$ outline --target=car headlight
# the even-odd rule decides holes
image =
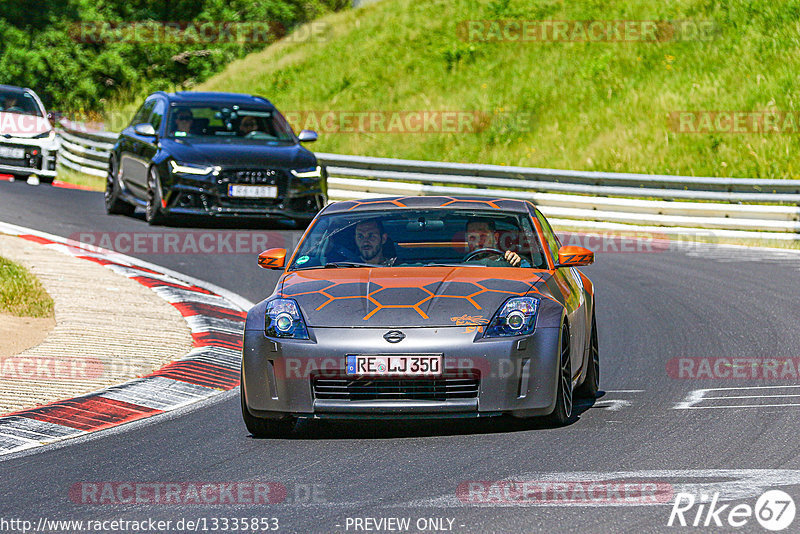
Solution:
[[[316,166],[315,168],[298,170],[291,170],[292,175],[299,178],[322,178],[322,173],[321,166]]]
[[[181,174],[206,175],[212,173],[216,176],[221,171],[221,167],[217,166],[206,166],[183,163],[178,163],[172,159],[170,162],[170,166],[173,173]]]
[[[525,335],[532,333],[535,327],[536,317],[540,301],[540,299],[533,297],[514,297],[507,300],[493,318],[486,328],[484,337],[489,338]]]
[[[265,316],[265,332],[267,336],[276,337],[298,339],[309,339],[308,332],[296,301],[289,299],[279,299],[271,300],[267,305]]]

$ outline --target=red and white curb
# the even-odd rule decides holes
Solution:
[[[83,186],[55,179],[51,184],[54,187],[68,189],[72,189],[86,191],[97,191],[97,190],[87,186]],[[16,178],[12,175],[0,174],[0,181],[27,181],[27,179],[20,178]]]
[[[232,389],[239,385],[242,341],[246,311],[253,303],[221,288],[131,257],[41,232],[0,222],[0,232],[22,238],[75,257],[98,263],[151,289],[177,309],[185,319],[192,333],[194,347],[188,354],[141,378],[71,399],[63,400],[0,416],[0,455],[8,454],[93,432],[180,408]]]

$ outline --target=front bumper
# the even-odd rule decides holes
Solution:
[[[55,178],[57,174],[56,166],[59,144],[46,138],[39,139],[25,138],[0,138],[0,147],[4,147],[24,150],[24,158],[0,158],[0,173],[6,173],[18,175],[29,175],[34,174],[41,177]]]
[[[530,336],[486,340],[477,338],[475,327],[403,328],[406,338],[398,344],[388,343],[383,337],[388,328],[309,328],[311,340],[301,341],[267,338],[262,329],[246,329],[244,338],[242,368],[242,385],[248,408],[255,417],[278,418],[288,415],[323,418],[462,416],[481,416],[508,413],[519,416],[545,415],[551,413],[555,404],[558,364],[559,328],[539,328]],[[461,375],[478,371],[479,383],[477,394],[472,398],[440,398],[432,401],[407,398],[356,400],[320,398],[313,381],[320,376],[343,376],[347,354],[443,354],[445,374]],[[415,378],[421,385],[427,379]]]
[[[325,188],[317,187],[301,187],[284,183],[278,186],[278,195],[274,198],[234,198],[227,195],[227,182],[217,183],[205,183],[201,180],[180,177],[174,184],[165,191],[163,197],[167,201],[166,211],[171,214],[246,218],[259,218],[268,217],[310,220],[326,205],[327,200]]]

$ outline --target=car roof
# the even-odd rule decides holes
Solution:
[[[379,211],[426,208],[447,208],[456,210],[495,209],[508,212],[521,212],[528,213],[529,206],[534,207],[530,201],[504,198],[500,198],[469,196],[399,196],[334,202],[324,209],[324,214],[359,211]]]
[[[11,90],[23,92],[27,91],[28,92],[35,94],[35,92],[28,88],[24,87],[1,84],[0,85],[0,90]]]
[[[270,101],[265,98],[248,94],[217,92],[203,92],[182,91],[172,93],[160,92],[156,93],[164,96],[168,99],[170,103],[179,104],[196,104],[200,103],[215,104],[229,104],[248,105],[274,107]]]

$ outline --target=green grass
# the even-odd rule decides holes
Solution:
[[[588,170],[741,177],[792,178],[800,174],[800,136],[775,134],[689,134],[673,132],[667,120],[671,112],[686,110],[800,110],[797,89],[800,0],[672,0],[608,0],[492,0],[385,0],[365,7],[329,15],[320,20],[330,24],[329,39],[303,42],[282,41],[238,61],[195,89],[254,93],[269,97],[281,110],[394,111],[446,110],[487,112],[493,120],[479,133],[414,134],[382,133],[323,133],[313,149],[321,152]],[[484,19],[561,20],[712,20],[718,31],[713,40],[611,43],[549,42],[468,42],[458,37],[459,22]],[[522,112],[532,117],[530,127],[507,119]],[[138,103],[130,101],[111,110],[129,115]]]
[[[24,317],[53,317],[54,302],[36,278],[20,265],[0,256],[0,312],[8,313],[15,316]]]
[[[89,188],[94,191],[104,191],[106,179],[103,177],[99,177],[78,172],[60,165],[58,168],[58,174],[56,179],[71,184]]]

